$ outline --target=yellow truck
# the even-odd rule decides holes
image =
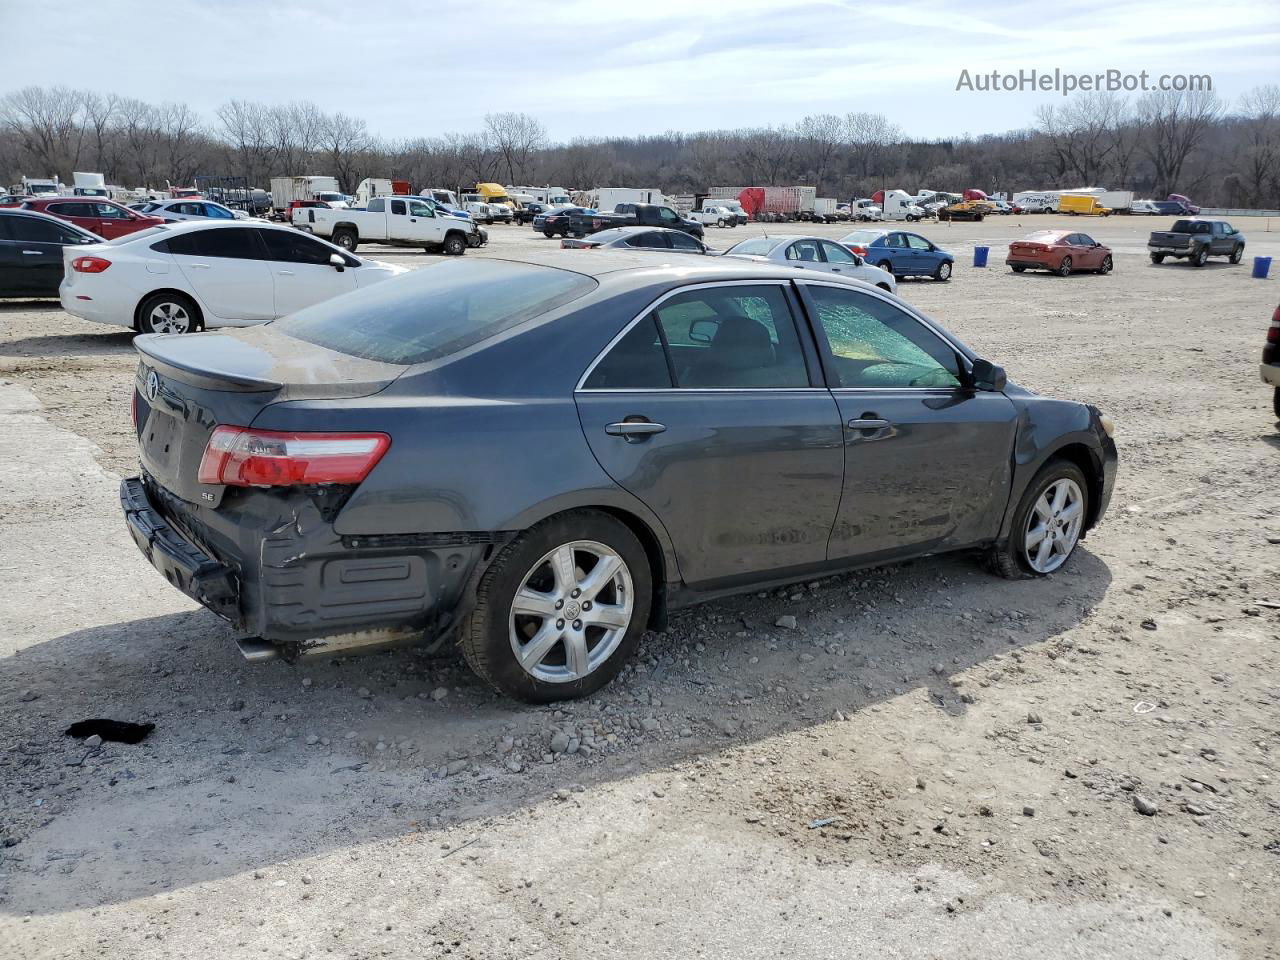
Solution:
[[[1111,214],[1111,209],[1101,205],[1095,197],[1063,194],[1059,197],[1058,212],[1073,215],[1100,216],[1104,217]]]
[[[503,205],[509,207],[514,212],[517,204],[508,196],[506,188],[496,183],[477,183],[474,191],[483,197],[483,202],[493,205]]]

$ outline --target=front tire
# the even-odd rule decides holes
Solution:
[[[1243,258],[1244,252],[1244,246],[1239,244],[1232,252],[1229,259],[1232,264],[1239,264]]]
[[[652,593],[652,578],[644,548],[628,527],[610,515],[596,510],[581,510],[553,517],[527,530],[509,544],[483,574],[476,589],[476,605],[463,628],[460,644],[466,661],[480,677],[508,696],[534,704],[587,696],[603,687],[618,673],[634,651],[647,624]]]
[[[464,254],[467,247],[466,239],[462,235],[455,233],[451,233],[446,236],[442,245],[442,249],[445,254],[451,256],[460,256]]]
[[[1100,273],[1104,275],[1109,274],[1113,269],[1113,258],[1109,255],[1102,260],[1099,270]]]
[[[933,274],[933,279],[940,281],[948,281],[952,273],[952,264],[949,262],[941,262]]]
[[[182,294],[164,292],[151,295],[142,304],[139,309],[138,330],[142,333],[179,334],[195,332],[201,328],[202,324],[198,307],[190,298]]]
[[[993,546],[991,558],[996,572],[1009,579],[1028,579],[1053,573],[1065,564],[1078,544],[1089,509],[1087,482],[1080,468],[1070,461],[1056,458],[1044,466],[1028,486],[1014,514],[1009,541]]]

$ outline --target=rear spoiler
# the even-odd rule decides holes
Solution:
[[[146,334],[135,337],[133,344],[142,357],[165,374],[204,389],[243,392],[279,391],[285,386],[282,382],[264,377],[259,377],[218,367],[216,355],[211,356],[208,350],[192,349],[194,339],[183,335]]]

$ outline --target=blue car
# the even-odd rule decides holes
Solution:
[[[954,257],[918,234],[893,229],[861,229],[841,238],[840,242],[869,263],[891,273],[898,278],[906,276],[928,276],[940,281],[949,280],[954,266]]]

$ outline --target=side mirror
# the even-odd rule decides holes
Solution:
[[[338,272],[342,272],[345,270],[346,264],[342,256],[336,253],[332,253],[329,259],[329,264],[335,268]]]
[[[984,391],[997,392],[1004,390],[1007,384],[1007,377],[1003,368],[993,364],[987,360],[981,358],[974,360],[972,366],[972,384],[975,389]]]

